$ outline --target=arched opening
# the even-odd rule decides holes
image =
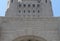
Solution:
[[[32,35],[27,35],[25,36],[21,36],[13,40],[14,41],[48,41],[44,39],[44,38]]]

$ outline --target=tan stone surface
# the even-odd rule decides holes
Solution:
[[[44,40],[51,41],[60,41],[60,17],[52,17],[53,15],[51,3],[51,1],[49,0],[45,1],[47,0],[41,0],[40,3],[39,2],[39,0],[22,0],[24,1],[19,3],[18,0],[13,0],[13,2],[10,1],[12,0],[8,0],[8,5],[6,13],[6,17],[0,17],[0,41],[14,41],[12,40],[16,41],[22,39],[19,37],[24,36],[29,36],[28,38],[32,38],[30,36],[33,36],[34,36],[34,39],[32,40],[36,39],[35,40],[37,39],[35,38],[39,39],[39,38],[37,38],[38,36],[39,37],[40,37],[41,41],[46,41]],[[31,7],[23,7],[23,5],[20,9],[19,4],[22,4],[20,5],[24,4],[28,5],[29,3],[31,6]],[[26,11],[30,10],[32,12],[29,13],[25,12],[27,13],[22,12],[25,10]],[[26,41],[27,40],[27,37],[23,37],[24,40]],[[32,5],[33,4],[35,4],[36,7],[32,7]],[[38,9],[37,4],[41,4],[40,5],[40,6]],[[40,13],[37,13],[37,10],[40,10]],[[19,13],[19,10],[23,11],[21,12],[23,13]],[[35,13],[32,13],[33,10],[35,10]],[[35,37],[36,35],[37,37],[36,37]]]
[[[43,38],[38,36],[30,35],[24,35],[26,36],[22,36],[15,39],[12,41],[48,41]]]
[[[39,0],[28,0],[30,1],[26,0],[23,0],[23,1],[19,3],[18,0],[13,0],[13,3],[11,3],[11,0],[8,0],[8,7],[6,12],[6,16],[11,17],[16,17],[22,15],[34,15],[39,16],[37,15],[44,16],[48,16],[46,17],[53,16],[52,8],[51,1],[49,0],[47,2],[47,4],[45,0],[41,0],[39,4]],[[37,4],[41,5],[39,6],[41,7],[37,7]],[[31,6],[29,8],[28,5],[29,3]],[[35,7],[34,7],[31,5],[35,4]],[[19,6],[19,4],[23,5],[20,7]],[[26,6],[27,7],[22,6],[25,4]],[[19,13],[19,9],[21,12],[22,13]],[[35,12],[36,13],[33,13],[33,9]],[[41,13],[38,13],[38,9],[40,12]],[[27,11],[30,10],[30,13]],[[24,12],[25,9],[25,14]]]
[[[11,41],[17,38],[18,37],[26,35],[33,35],[41,37],[47,40],[48,41],[59,41],[59,37],[60,33],[59,35],[60,28],[59,30],[60,26],[60,18],[56,17],[0,17],[0,21],[1,35],[1,41]]]

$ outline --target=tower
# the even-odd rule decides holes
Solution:
[[[15,16],[17,12],[17,4],[18,0],[8,0],[7,11],[6,12],[6,16]]]
[[[34,16],[32,15],[37,16],[46,16],[50,17],[53,16],[52,10],[51,1],[49,0],[9,0],[8,3],[8,7],[6,12],[6,16],[13,17],[24,15],[26,15],[29,16],[27,15]]]
[[[51,2],[50,0],[8,0],[8,4],[6,13],[6,17],[0,17],[0,41],[60,41],[60,18],[56,17],[51,17],[53,16]],[[43,17],[40,17],[41,16]]]

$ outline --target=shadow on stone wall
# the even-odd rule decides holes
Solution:
[[[58,24],[58,35],[60,41],[60,21]]]
[[[1,38],[2,34],[1,36],[2,31],[2,27],[0,25],[0,41],[1,39]]]

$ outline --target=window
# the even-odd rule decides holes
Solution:
[[[21,7],[21,4],[19,4],[19,7]]]
[[[33,13],[35,13],[35,10],[33,10]]]
[[[23,4],[24,7],[26,7],[26,4]]]
[[[35,7],[35,4],[31,5],[34,7]]]
[[[25,13],[25,9],[23,12]]]
[[[40,7],[40,4],[37,4],[37,7]]]
[[[20,13],[21,13],[20,9],[19,12]]]
[[[30,4],[28,4],[28,7],[30,7]]]
[[[38,10],[38,13],[40,13],[40,10]]]
[[[44,1],[47,3],[47,0]]]
[[[30,10],[28,10],[28,13],[30,13]]]
[[[38,3],[42,2],[40,1],[42,0],[38,0]]]
[[[13,0],[11,0],[11,3],[13,3]]]

